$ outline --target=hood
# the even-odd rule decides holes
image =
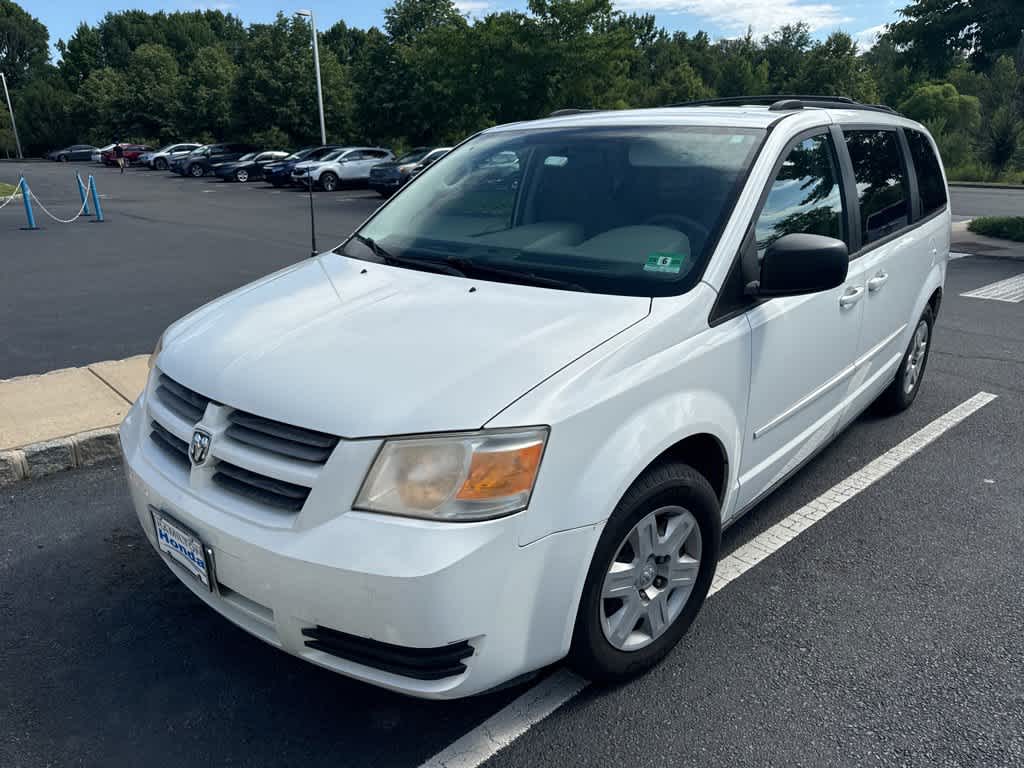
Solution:
[[[577,358],[649,314],[649,298],[600,295],[466,279],[364,262],[329,253],[286,269],[204,306],[168,329],[157,364],[167,375],[214,400],[276,420],[345,437],[360,437],[479,428],[510,403]]]
[[[323,161],[317,160],[315,161],[302,161],[297,163],[293,166],[293,170],[305,170],[317,167],[323,163]]]

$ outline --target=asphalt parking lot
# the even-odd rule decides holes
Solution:
[[[95,174],[107,222],[95,225],[85,218],[68,225],[56,224],[37,211],[41,231],[20,231],[26,220],[19,202],[0,210],[0,379],[150,352],[163,329],[177,318],[217,296],[307,256],[310,251],[309,207],[306,192],[296,188],[274,189],[260,181],[243,185],[208,179],[194,180],[164,172],[130,169],[122,176],[114,169],[88,164],[27,163],[0,162],[0,181],[16,182],[22,169],[37,196],[57,217],[70,218],[80,207],[73,171]],[[314,194],[318,247],[324,250],[337,244],[380,205],[380,197],[364,188]],[[951,189],[954,216],[959,218],[1024,211],[1024,190],[958,187]]]
[[[522,721],[516,711],[536,690],[536,682],[469,700],[444,704],[412,700],[350,681],[281,654],[206,609],[150,552],[129,505],[120,468],[112,466],[73,471],[4,489],[0,502],[0,766],[93,765],[395,766],[674,765],[714,766],[823,765],[1008,766],[1024,764],[1024,595],[1022,503],[1024,499],[1024,313],[1021,304],[962,297],[965,292],[1024,272],[1024,262],[967,257],[952,262],[925,382],[913,409],[892,419],[866,414],[812,463],[724,535],[725,556],[981,391],[996,397],[712,597],[691,632],[662,665],[635,682],[615,688],[588,688],[484,763],[463,749],[444,750],[461,738],[485,745],[511,740],[493,724]],[[194,197],[170,191],[153,207],[152,188],[180,189],[195,182],[138,174],[100,183],[111,193],[111,226],[90,225],[64,256],[35,254],[68,265],[61,297],[80,301],[52,330],[53,340],[89,337],[75,322],[89,318],[85,275],[99,271],[115,284],[100,288],[109,302],[125,291],[125,307],[97,322],[113,324],[133,312],[126,349],[98,355],[83,341],[75,351],[89,360],[145,350],[168,317],[141,332],[137,292],[145,289],[154,314],[184,311],[210,295],[302,256],[301,195],[198,184]],[[360,214],[321,194],[324,229],[339,238]],[[93,231],[116,232],[113,210],[122,220],[154,222],[156,227],[126,226],[109,241],[91,241]],[[205,209],[207,214],[195,252],[185,222]],[[40,265],[31,277],[38,302],[50,277]],[[260,234],[252,211],[277,219]],[[5,365],[36,358],[27,350],[6,356]],[[118,267],[129,251],[140,254],[135,267]],[[9,334],[11,314],[0,325]]]
[[[37,197],[59,218],[69,219],[81,207],[73,172],[94,173],[106,220],[102,225],[83,218],[72,224],[57,224],[35,209],[40,231],[22,231],[26,218],[19,200],[0,211],[0,379],[149,352],[168,323],[219,295],[308,256],[311,249],[309,205],[305,191],[295,188],[275,189],[262,182],[238,184],[131,168],[122,176],[117,170],[92,164],[18,163],[0,164],[0,180],[15,183],[22,170]],[[364,188],[314,194],[318,246],[322,251],[335,246],[379,206],[380,196]]]

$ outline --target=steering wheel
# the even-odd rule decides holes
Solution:
[[[664,226],[678,230],[687,235],[690,239],[694,240],[693,233],[697,236],[702,244],[711,235],[708,227],[696,220],[681,214],[670,213],[656,214],[643,222],[646,226]]]

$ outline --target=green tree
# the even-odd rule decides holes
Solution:
[[[78,131],[81,124],[73,119],[74,96],[55,67],[47,65],[36,70],[32,78],[11,94],[14,108],[17,116],[19,136],[24,154],[28,156],[40,155],[51,149],[73,143],[80,138]],[[4,107],[0,107],[0,111],[6,111]]]
[[[775,93],[786,93],[799,92],[803,74],[803,64],[812,45],[811,30],[809,25],[803,22],[795,24],[784,25],[770,35],[763,38],[761,44],[763,60],[767,62],[770,82],[770,90]]]
[[[1004,172],[1015,158],[1024,140],[1024,121],[1008,106],[1002,106],[995,110],[986,122],[981,148],[984,159],[998,172]]]
[[[182,93],[182,113],[179,119],[183,137],[194,137],[205,133],[216,138],[230,136],[233,125],[233,110],[232,106],[239,69],[225,50],[220,45],[211,45],[198,50],[186,73],[185,80],[187,84]]]
[[[49,59],[48,45],[49,35],[44,25],[11,0],[0,0],[0,69],[5,75],[11,88],[16,88],[30,78],[33,69],[41,69]]]
[[[60,71],[71,88],[78,88],[92,72],[104,65],[102,38],[97,30],[83,22],[79,24],[75,32],[68,41],[58,40],[56,46],[61,55],[61,59],[58,65]]]
[[[809,93],[846,96],[867,103],[875,103],[878,99],[877,90],[865,63],[858,55],[856,43],[849,34],[834,31],[824,42],[814,44],[804,58],[800,83]]]
[[[123,100],[125,112],[124,117],[128,129],[133,135],[164,141],[177,138],[176,118],[180,110],[180,98],[181,84],[177,62],[171,50],[161,44],[145,43],[136,48],[132,54],[126,71],[128,83]]]
[[[409,43],[426,30],[465,22],[452,0],[396,0],[393,5],[385,9],[385,30],[393,42]]]
[[[921,85],[905,100],[899,104],[899,109],[909,117],[922,122],[932,122],[941,121],[947,131],[958,134],[968,135],[977,131],[981,122],[980,104],[978,98],[960,94],[954,85],[947,83]]]
[[[88,139],[94,144],[103,145],[115,140],[128,139],[130,127],[125,117],[125,102],[128,84],[126,76],[120,71],[111,67],[104,67],[90,73],[77,92],[72,105],[72,112],[74,123],[80,126],[89,126],[86,131]]]

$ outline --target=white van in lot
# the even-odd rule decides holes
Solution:
[[[655,664],[678,642],[700,610],[716,567],[721,531],[804,464],[873,401],[892,412],[910,406],[921,385],[946,272],[951,228],[946,183],[934,143],[922,126],[881,107],[812,97],[775,102],[757,98],[649,110],[571,113],[487,130],[467,140],[400,191],[337,249],[278,272],[200,308],[168,328],[153,355],[149,382],[120,429],[133,503],[144,531],[169,568],[207,604],[269,644],[342,674],[416,696],[449,699],[484,691],[564,658],[595,680],[625,679]]]

